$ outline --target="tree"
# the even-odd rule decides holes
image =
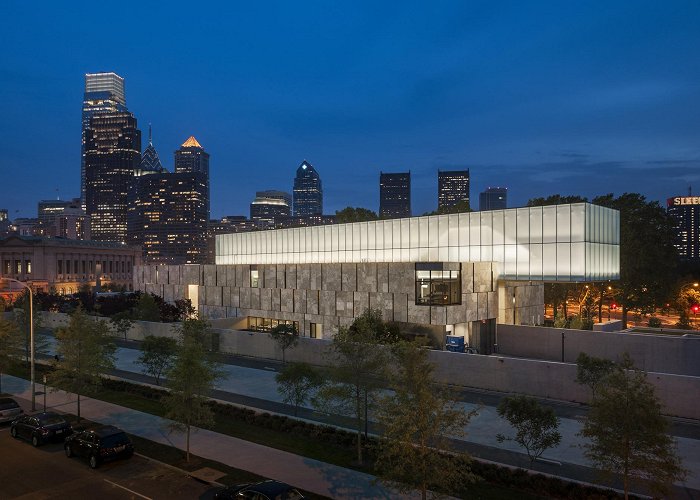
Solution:
[[[306,363],[291,363],[284,366],[282,370],[276,374],[275,379],[278,385],[277,389],[286,404],[294,405],[294,415],[297,416],[299,407],[303,405],[307,400],[312,391],[320,387],[323,381],[322,377],[313,367]]]
[[[159,322],[161,318],[160,310],[159,306],[154,297],[153,294],[147,293],[143,293],[140,297],[135,309],[135,316],[138,320],[153,322]]]
[[[2,374],[7,372],[9,368],[15,364],[17,352],[21,350],[21,339],[17,325],[13,322],[7,320],[0,315],[0,393],[2,393]]]
[[[561,441],[561,435],[558,431],[559,421],[553,409],[539,404],[536,399],[522,395],[504,397],[497,408],[498,414],[509,422],[516,432],[515,437],[508,437],[501,434],[496,435],[498,442],[513,441],[525,449],[531,464],[548,449],[558,446]]]
[[[177,353],[178,345],[175,339],[168,337],[154,336],[148,335],[144,339],[141,345],[141,356],[134,362],[143,365],[143,373],[152,376],[155,380],[157,385],[160,385],[162,375],[168,372],[173,365],[173,361]]]
[[[175,306],[178,312],[178,319],[182,321],[188,319],[195,319],[197,315],[197,312],[190,299],[186,298],[187,299],[179,299],[175,301]]]
[[[329,380],[319,390],[313,400],[313,404],[322,410],[351,416],[355,420],[356,430],[357,460],[358,464],[363,464],[363,452],[362,432],[367,437],[367,423],[369,411],[376,406],[376,395],[380,388],[385,374],[386,358],[385,350],[381,349],[381,340],[386,338],[384,331],[385,323],[378,324],[373,318],[379,313],[368,310],[355,320],[350,328],[341,328],[333,338],[329,354],[330,360]]]
[[[128,333],[132,327],[134,323],[133,319],[128,311],[124,311],[117,313],[110,318],[110,322],[115,332],[119,335],[123,335],[125,342],[127,339]]]
[[[580,203],[588,201],[586,197],[582,197],[577,195],[564,195],[564,196],[557,194],[546,197],[533,198],[527,201],[527,207],[543,206],[565,204]]]
[[[68,326],[57,329],[56,334],[58,360],[53,363],[54,370],[51,376],[54,385],[77,395],[77,413],[79,421],[81,417],[81,395],[86,395],[92,393],[101,385],[102,377],[114,368],[114,357],[115,347],[109,335],[109,330],[104,321],[99,321],[88,316],[82,308],[78,307],[72,315]]]
[[[390,386],[394,393],[381,398],[377,417],[382,431],[376,463],[379,478],[405,493],[415,489],[419,490],[423,499],[427,498],[429,490],[434,489],[444,492],[454,491],[458,485],[465,481],[474,480],[474,476],[467,471],[451,466],[448,453],[450,449],[450,438],[464,436],[464,428],[477,410],[466,413],[446,388],[436,386],[433,377],[434,365],[428,359],[428,352],[417,343],[402,342],[392,348],[392,358],[395,363],[395,369],[390,377]]]
[[[341,210],[335,212],[337,223],[348,223],[376,220],[379,218],[375,212],[365,208],[349,206]]]
[[[282,351],[283,363],[286,363],[286,356],[285,354],[287,349],[295,347],[298,342],[299,334],[294,324],[280,324],[270,330],[270,335]]]
[[[647,484],[654,493],[665,496],[674,481],[682,480],[688,472],[682,468],[677,452],[675,440],[667,434],[669,423],[661,414],[661,405],[654,392],[654,388],[646,379],[646,373],[635,368],[629,355],[625,354],[622,362],[606,377],[600,386],[598,396],[593,402],[581,432],[582,436],[589,438],[589,442],[584,445],[586,455],[604,475],[616,474],[622,478],[625,496],[627,500],[632,481],[641,481]]]
[[[577,358],[577,373],[575,381],[577,384],[588,386],[591,390],[592,396],[592,400],[595,400],[597,389],[603,380],[614,370],[615,366],[614,362],[606,359],[590,356],[581,351]]]
[[[676,237],[675,225],[673,220],[657,202],[647,202],[645,197],[636,193],[626,193],[616,198],[611,194],[595,197],[592,203],[615,209],[620,210],[620,281],[615,285],[614,295],[619,298],[622,308],[623,329],[627,327],[627,315],[630,310],[638,310],[642,313],[651,312],[664,303],[675,279],[678,259],[677,251],[674,245]]]
[[[172,367],[167,374],[167,385],[171,391],[163,400],[166,410],[166,418],[174,420],[171,429],[186,432],[186,460],[190,459],[190,439],[192,426],[209,427],[213,424],[213,413],[208,403],[208,396],[215,386],[216,381],[223,377],[223,373],[205,346],[211,345],[209,326],[206,321],[199,319],[184,320],[180,328],[179,342],[176,357]]]

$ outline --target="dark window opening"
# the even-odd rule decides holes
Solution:
[[[461,280],[459,264],[427,263],[416,264],[415,287],[416,305],[456,305],[461,304]]]

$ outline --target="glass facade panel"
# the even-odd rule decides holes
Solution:
[[[555,243],[557,240],[557,229],[556,206],[544,206],[542,209],[542,243]]]
[[[504,228],[505,244],[507,245],[516,243],[516,231],[517,223],[516,216],[516,210],[504,211]]]
[[[495,262],[499,271],[497,278],[516,279],[576,281],[617,279],[619,275],[619,212],[610,209],[582,203],[578,204],[514,209],[400,219],[373,221],[358,223],[221,235],[216,235],[217,264],[260,264],[375,261],[386,262],[446,261],[451,262]]]
[[[480,242],[482,246],[491,246],[493,239],[492,216],[492,212],[487,211],[485,212],[480,212],[481,216],[481,227]]]
[[[520,245],[527,245],[530,241],[530,215],[529,208],[520,208],[516,210],[517,229],[516,227],[517,235],[517,243]]]

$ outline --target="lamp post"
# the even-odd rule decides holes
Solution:
[[[29,292],[30,332],[30,369],[31,391],[31,397],[32,411],[36,410],[35,398],[36,394],[35,389],[35,351],[34,336],[33,313],[33,294],[30,286],[23,282],[12,278],[0,277],[0,280],[4,280],[17,283],[26,288]]]

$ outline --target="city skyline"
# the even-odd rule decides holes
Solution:
[[[413,2],[397,13],[388,5],[360,4],[330,9],[276,6],[272,16],[255,6],[221,6],[202,10],[202,24],[192,25],[179,14],[181,5],[147,6],[129,30],[152,33],[147,49],[140,36],[127,37],[118,44],[99,41],[100,24],[87,23],[84,11],[49,5],[40,20],[24,4],[10,3],[3,29],[7,57],[0,88],[7,97],[0,133],[3,138],[3,172],[35,172],[33,186],[3,184],[0,196],[11,217],[34,216],[36,201],[55,197],[57,188],[63,200],[79,196],[81,103],[84,74],[111,70],[124,78],[129,107],[142,126],[152,122],[160,150],[172,151],[185,136],[196,135],[212,155],[212,217],[245,213],[255,192],[262,189],[290,190],[296,165],[306,157],[324,178],[324,212],[330,214],[349,205],[378,210],[380,171],[412,171],[414,214],[436,209],[437,170],[470,169],[472,194],[498,184],[509,187],[509,206],[523,206],[529,198],[557,193],[593,196],[607,192],[636,191],[662,203],[666,198],[700,184],[700,119],[694,111],[700,101],[697,85],[700,68],[694,56],[700,37],[692,22],[700,7],[690,1],[661,6],[625,2],[612,6],[598,2],[576,7],[551,3],[501,6],[447,3],[436,9]],[[194,36],[178,41],[165,34],[185,24]],[[189,69],[194,55],[213,78],[201,78]],[[228,30],[228,19],[247,19],[235,30]],[[94,6],[90,16],[107,15],[106,7]],[[227,196],[233,186],[242,196]],[[86,36],[95,44],[79,43]]]

